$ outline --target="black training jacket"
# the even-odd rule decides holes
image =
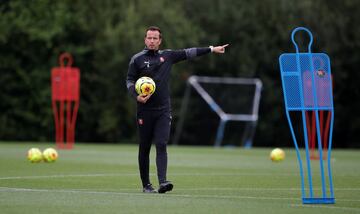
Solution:
[[[137,95],[135,88],[135,83],[137,79],[143,76],[147,76],[152,78],[156,84],[156,89],[154,93],[150,98],[145,104],[137,102],[138,110],[155,110],[170,109],[170,100],[169,83],[168,85],[172,65],[180,61],[189,59],[206,54],[211,52],[211,48],[205,47],[203,48],[191,48],[180,50],[149,50],[146,48],[142,51],[134,55],[131,59],[129,65],[126,83],[127,88],[132,97],[136,99]]]

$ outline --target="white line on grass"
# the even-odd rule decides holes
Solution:
[[[302,189],[298,188],[259,188],[253,187],[255,188],[247,187],[215,187],[211,188],[205,187],[203,188],[176,188],[177,191],[271,191],[299,191]],[[333,190],[338,191],[360,191],[360,188],[336,188]],[[117,188],[118,191],[133,191],[136,189],[132,188]],[[83,191],[90,191],[95,189],[74,189],[72,190]],[[321,190],[321,188],[313,188],[313,190]],[[97,189],[100,191],[107,191],[104,189]],[[5,188],[11,188],[9,187],[0,187],[0,189]]]
[[[0,192],[39,192],[62,193],[68,193],[87,194],[91,194],[114,195],[136,196],[159,195],[164,195],[162,194],[149,194],[129,192],[122,192],[100,191],[87,190],[71,189],[42,189],[22,188],[0,187]],[[244,196],[224,195],[218,195],[214,194],[210,195],[204,195],[176,194],[170,193],[172,194],[166,194],[166,197],[171,197],[194,198],[203,198],[226,199],[250,199],[273,200],[293,200],[297,201],[301,199],[298,198],[268,197],[262,197],[250,196],[242,195]],[[337,201],[354,202],[360,202],[360,200],[340,199],[336,199]],[[360,210],[359,208],[342,207],[344,208],[355,209]],[[125,189],[128,190],[136,190],[134,189]],[[307,206],[306,204],[302,206]]]
[[[83,191],[68,189],[69,190],[63,189],[41,189],[21,188],[0,187],[0,192],[39,192],[60,193],[67,193],[88,194],[116,195],[137,196],[152,196],[156,195],[161,196],[165,196],[162,194],[155,194],[133,193],[118,192],[100,191]],[[297,198],[285,198],[269,197],[265,197],[243,196],[235,196],[219,195],[213,194],[215,195],[201,195],[179,194],[166,194],[166,197],[172,197],[193,198],[205,198],[226,199],[253,199],[274,200],[300,200]]]

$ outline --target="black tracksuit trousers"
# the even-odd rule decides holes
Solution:
[[[149,173],[150,157],[150,151],[152,143],[154,143],[156,147],[156,158],[157,174],[159,183],[166,182],[167,164],[167,143],[169,139],[171,124],[171,115],[170,110],[166,109],[164,110],[138,110],[137,115],[137,121],[140,140],[138,158],[139,164],[140,176],[142,181],[143,187],[150,183]]]

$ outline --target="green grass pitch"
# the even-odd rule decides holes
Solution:
[[[332,165],[336,204],[332,205],[302,205],[301,198],[299,169],[294,149],[285,149],[287,159],[280,163],[272,163],[269,159],[270,148],[237,149],[222,148],[169,146],[168,151],[169,156],[168,179],[174,183],[174,191],[164,194],[145,194],[141,192],[137,161],[137,145],[107,144],[76,144],[73,150],[58,150],[59,158],[56,163],[31,163],[26,160],[26,151],[32,147],[37,147],[43,150],[55,144],[27,143],[0,143],[0,213],[139,213],[194,213],[198,214],[221,213],[277,213],[318,213],[360,213],[360,151],[354,150],[332,150]],[[155,159],[155,149],[153,146],[151,154],[151,177],[153,184],[157,186]]]

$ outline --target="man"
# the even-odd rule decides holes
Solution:
[[[144,50],[134,55],[131,59],[129,66],[126,82],[127,88],[130,94],[137,102],[137,122],[140,140],[138,158],[140,174],[143,187],[143,192],[148,193],[164,193],[173,189],[173,184],[166,179],[167,169],[167,143],[170,135],[171,117],[170,97],[168,81],[170,76],[171,66],[176,63],[183,60],[189,59],[209,53],[224,53],[228,44],[222,46],[198,48],[192,48],[181,50],[159,50],[162,40],[162,36],[160,28],[153,26],[146,30],[144,41],[146,46]],[[143,76],[147,76],[152,78],[156,84],[156,91],[151,95],[144,96],[136,94],[135,87],[136,80]],[[150,181],[149,176],[149,156],[152,142],[156,147],[156,162],[159,185],[158,191],[155,190]]]

